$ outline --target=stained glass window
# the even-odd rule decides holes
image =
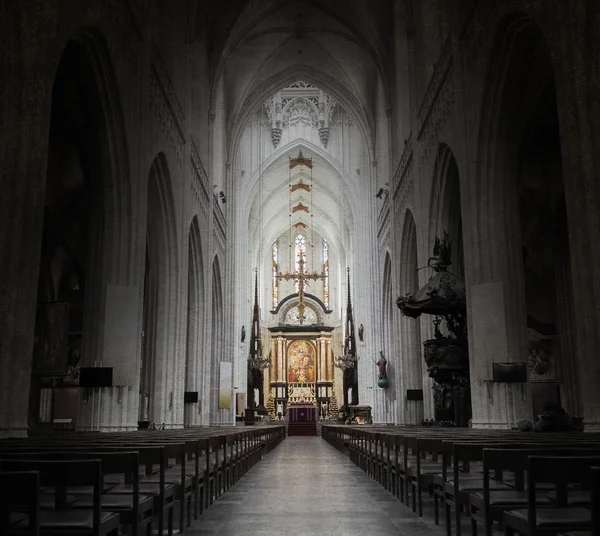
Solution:
[[[277,308],[279,296],[278,273],[278,246],[276,241],[272,247],[272,295],[273,309]]]
[[[300,258],[304,262],[303,270],[306,270],[306,239],[303,234],[298,234],[295,239],[295,268],[296,272],[300,272]],[[295,285],[296,292],[299,292],[299,282],[297,281]],[[306,282],[303,282],[303,290],[306,291]]]
[[[323,273],[325,274],[325,278],[323,280],[323,301],[325,306],[329,309],[329,273],[328,250],[328,242],[325,240],[323,240]]]

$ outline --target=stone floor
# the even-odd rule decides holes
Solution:
[[[364,536],[377,535],[440,536],[446,533],[442,526],[435,527],[431,515],[421,519],[349,461],[347,457],[333,448],[320,437],[289,437],[259,463],[241,480],[217,501],[185,534],[190,536],[209,535],[228,536],[232,535],[265,536]]]

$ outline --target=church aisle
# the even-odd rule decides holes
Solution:
[[[361,536],[374,535],[439,536],[443,531],[420,519],[396,499],[368,477],[344,456],[319,437],[287,437],[284,442],[258,464],[197,521],[186,534],[193,536],[230,536],[237,535],[260,536]]]

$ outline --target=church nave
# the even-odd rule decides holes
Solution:
[[[436,531],[431,520],[421,519],[352,463],[345,454],[340,453],[320,437],[288,437],[271,453],[264,458],[232,488],[198,521],[190,529],[189,536],[232,536],[236,535],[255,536],[363,536],[372,535],[435,536],[440,534],[440,526]]]
[[[552,444],[553,435],[566,446],[600,439],[600,0],[0,0],[0,465],[0,479],[5,479],[12,449],[38,453],[21,485],[33,501],[39,494],[45,453],[60,458],[87,448],[118,445],[123,459],[105,458],[100,480],[117,461],[140,480],[188,466],[144,500],[143,520],[133,513],[113,530],[123,534],[163,523],[178,503],[192,502],[196,534],[426,534],[439,528],[430,519],[432,496],[425,492],[426,515],[414,514],[398,482],[431,493],[446,504],[442,442],[467,438]],[[393,495],[368,478],[375,464],[385,487],[395,478]],[[39,507],[46,517],[71,507],[57,501]],[[429,468],[420,474],[417,450],[427,443]],[[461,527],[461,490],[458,486],[457,527]],[[483,465],[483,450],[477,447],[472,461]],[[129,449],[151,460],[137,464]],[[98,518],[102,493],[91,502]],[[177,525],[186,531],[181,507]]]

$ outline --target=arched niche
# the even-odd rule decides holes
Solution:
[[[286,302],[278,308],[278,313],[277,313],[279,324],[300,325],[298,307],[299,303],[298,294],[287,296]],[[304,325],[311,325],[315,324],[324,325],[324,319],[323,308],[319,306],[316,300],[304,295],[304,301],[305,309],[304,313],[305,317],[303,321]]]

